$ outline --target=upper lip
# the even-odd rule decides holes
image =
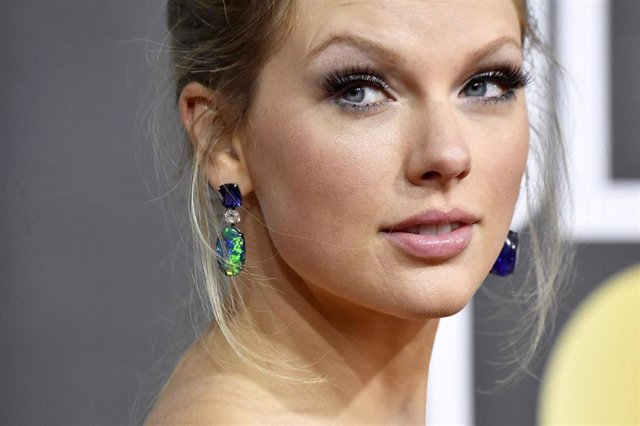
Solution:
[[[457,222],[466,225],[478,222],[479,218],[473,214],[459,208],[455,208],[450,210],[432,209],[427,210],[383,229],[383,231],[389,232],[398,231],[415,226],[424,225],[440,225]]]

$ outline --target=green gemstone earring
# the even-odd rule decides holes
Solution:
[[[225,184],[220,186],[218,190],[222,203],[226,210],[223,217],[226,224],[216,242],[216,251],[218,255],[218,265],[225,275],[230,276],[236,276],[242,271],[245,260],[246,253],[244,236],[235,225],[240,222],[240,215],[236,208],[242,206],[242,196],[238,184]]]

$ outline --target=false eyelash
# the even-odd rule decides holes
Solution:
[[[491,79],[497,82],[501,82],[505,84],[509,90],[514,90],[525,87],[532,81],[532,76],[529,72],[524,72],[520,66],[516,66],[509,64],[502,64],[497,66],[489,67],[486,71],[482,71],[471,78],[469,80],[465,86],[474,81],[481,79]]]
[[[324,88],[330,95],[334,95],[346,89],[350,84],[366,82],[385,90],[388,86],[378,72],[367,66],[352,66],[342,69],[332,71],[324,77],[322,84]]]

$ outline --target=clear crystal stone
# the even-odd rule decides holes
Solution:
[[[229,224],[236,224],[240,222],[240,213],[235,210],[230,209],[225,211],[224,216],[224,221]]]

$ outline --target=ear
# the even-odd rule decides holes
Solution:
[[[233,124],[226,120],[224,100],[214,91],[198,83],[192,82],[186,85],[181,93],[178,104],[183,124],[192,144],[195,152],[204,152],[201,166],[206,172],[208,181],[211,187],[216,190],[221,185],[227,183],[238,183],[243,196],[253,191],[253,186],[248,172],[241,142],[235,131],[231,132],[227,131],[221,132],[225,135],[221,139],[216,133],[221,131],[221,125],[229,129]],[[219,139],[213,145],[213,138]]]

